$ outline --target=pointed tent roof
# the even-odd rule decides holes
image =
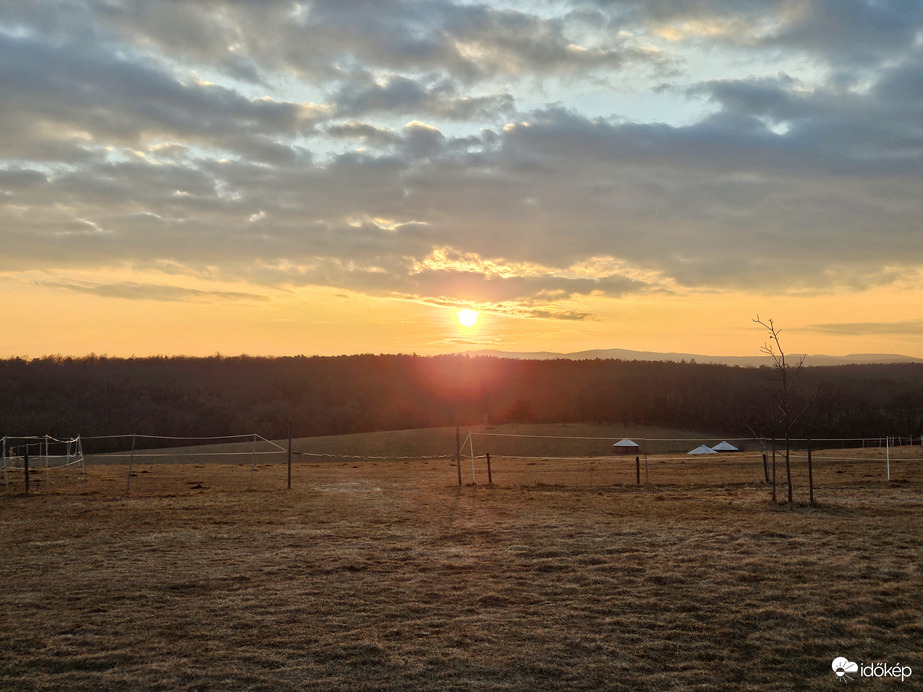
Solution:
[[[739,451],[739,449],[733,445],[726,441],[722,441],[722,442],[712,447],[713,451],[718,452],[732,452]]]
[[[613,445],[613,447],[627,447],[636,448],[640,446],[633,441],[627,438],[623,438],[623,439]]]
[[[688,454],[691,455],[716,454],[714,450],[706,445],[704,444],[689,452]]]

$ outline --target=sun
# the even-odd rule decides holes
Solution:
[[[478,320],[478,312],[470,309],[461,309],[456,314],[459,323],[465,327],[471,327],[475,326]]]

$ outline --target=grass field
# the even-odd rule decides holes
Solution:
[[[249,492],[250,463],[136,464],[130,495],[125,464],[90,464],[87,482],[54,476],[28,497],[15,490],[0,496],[0,689],[125,689],[662,690],[772,690],[840,688],[830,662],[836,657],[911,666],[910,679],[853,679],[853,689],[920,689],[923,681],[923,464],[918,446],[894,453],[891,483],[883,480],[881,458],[849,452],[818,464],[818,507],[772,505],[755,458],[690,463],[679,457],[650,457],[650,484],[636,488],[634,460],[606,458],[563,462],[506,458],[496,461],[495,485],[488,488],[482,459],[477,461],[477,485],[471,485],[469,460],[461,489],[452,460],[372,461],[296,461],[292,491],[285,491],[285,464],[258,462]],[[805,500],[800,478],[795,498]]]

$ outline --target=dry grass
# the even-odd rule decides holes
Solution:
[[[827,462],[820,474],[820,507],[773,507],[754,460],[694,462],[676,458],[658,460],[648,469],[657,486],[634,487],[634,460],[561,462],[497,460],[494,486],[456,486],[456,467],[449,461],[297,463],[292,491],[285,492],[285,466],[260,463],[247,493],[250,466],[138,464],[130,495],[125,495],[126,466],[90,466],[87,483],[59,479],[28,497],[16,492],[0,496],[0,648],[0,689],[245,689],[544,690],[601,689],[784,690],[835,687],[831,659],[910,664],[916,675],[906,682],[861,680],[862,689],[913,689],[923,678],[923,555],[921,461],[911,455],[892,466],[893,483],[865,476],[871,461]],[[478,461],[478,481],[487,480],[482,461]]]

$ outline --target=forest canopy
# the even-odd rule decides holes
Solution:
[[[84,358],[54,357],[0,360],[0,435],[100,436],[136,433],[196,437],[252,433],[275,439],[287,436],[290,423],[295,437],[455,425],[516,422],[604,423],[629,426],[650,425],[699,430],[730,436],[770,435],[777,431],[774,370],[709,364],[607,360],[520,360],[475,356],[360,355],[329,357],[185,357],[111,358],[92,355]],[[915,363],[802,368],[795,390],[806,404],[795,433],[816,437],[864,437],[923,434],[923,366]]]

